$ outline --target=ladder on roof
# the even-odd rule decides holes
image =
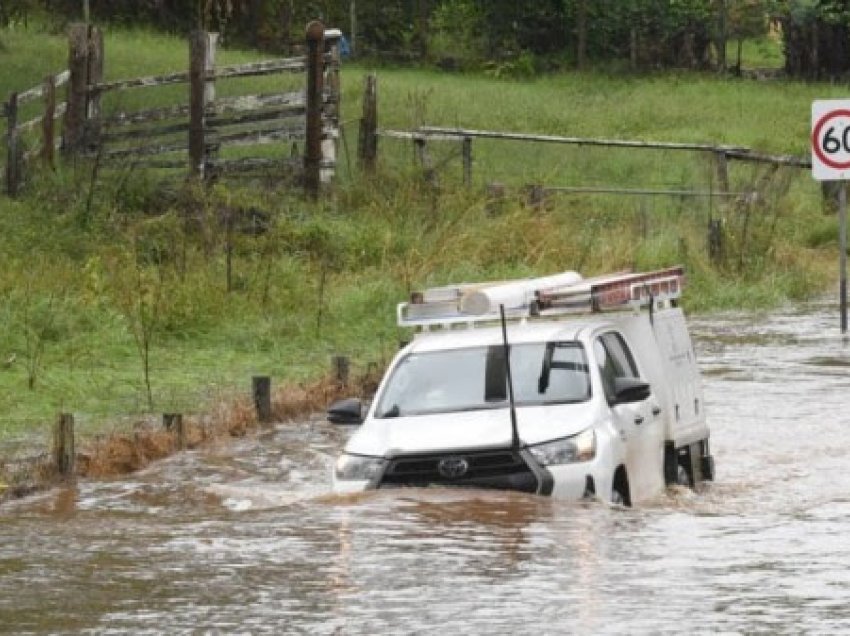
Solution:
[[[643,308],[657,302],[673,304],[680,298],[685,280],[684,267],[677,266],[665,269],[642,273],[623,271],[585,279],[575,272],[568,271],[551,276],[515,281],[498,281],[479,283],[467,283],[432,288],[412,293],[410,301],[397,305],[398,326],[415,327],[447,326],[499,320],[499,306],[504,304],[506,316],[511,319],[592,313]]]

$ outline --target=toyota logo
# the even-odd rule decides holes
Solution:
[[[459,457],[448,457],[439,461],[437,468],[440,475],[448,479],[456,479],[465,475],[469,468],[469,463],[465,458]]]

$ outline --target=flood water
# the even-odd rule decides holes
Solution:
[[[619,509],[599,503],[573,504],[519,494],[434,489],[371,493],[344,498],[329,494],[330,469],[349,432],[318,420],[286,425],[231,445],[186,452],[119,480],[80,482],[75,490],[60,490],[0,508],[0,631],[18,633],[288,633],[327,634],[445,633],[639,634],[644,633],[848,633],[850,626],[850,348],[840,337],[836,308],[816,305],[761,316],[727,315],[691,321],[705,381],[718,481],[699,494],[676,488],[641,509]]]

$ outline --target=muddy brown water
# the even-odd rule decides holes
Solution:
[[[444,490],[399,491],[340,497],[329,493],[330,469],[349,432],[317,419],[285,426],[230,445],[179,454],[130,477],[106,481],[87,481],[0,509],[0,633],[304,633],[308,634],[477,633],[849,633],[850,624],[850,347],[838,334],[836,310],[817,305],[762,316],[726,315],[692,321],[705,381],[718,481],[699,494],[673,489],[642,509],[619,509],[600,504],[573,504],[518,494]]]

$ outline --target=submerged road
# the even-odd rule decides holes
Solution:
[[[675,488],[642,509],[620,509],[601,504],[573,504],[518,494],[435,489],[370,493],[342,498],[329,493],[330,468],[348,433],[319,420],[280,425],[270,432],[229,445],[182,453],[132,476],[108,481],[87,481],[0,509],[0,633],[179,633],[184,632],[329,634],[424,633],[513,633],[640,634],[704,632],[789,634],[850,632],[850,346],[839,337],[836,309],[816,305],[768,315],[725,315],[692,321],[705,388],[718,481],[699,494]]]

